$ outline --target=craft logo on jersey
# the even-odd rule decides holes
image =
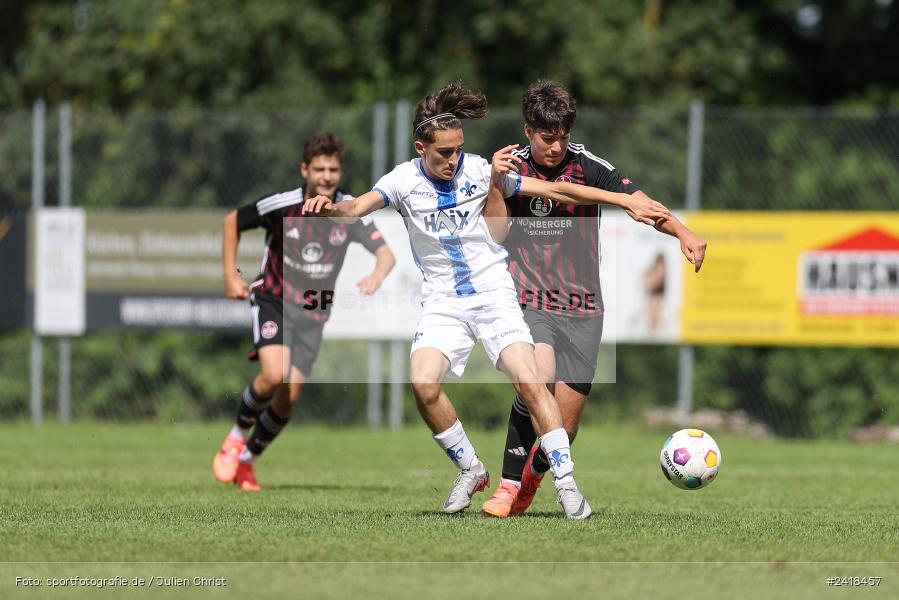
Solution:
[[[451,235],[465,226],[468,222],[468,216],[471,211],[462,211],[453,209],[442,210],[424,217],[423,219],[426,230],[439,234],[445,232]]]
[[[303,247],[301,255],[304,261],[309,262],[318,262],[323,257],[323,250],[321,244],[317,242],[310,242]]]
[[[329,241],[332,246],[341,246],[347,241],[347,226],[342,224],[331,228],[329,235]]]
[[[470,198],[473,194],[477,187],[477,186],[472,184],[470,181],[466,181],[464,186],[463,186],[458,190],[463,193]]]
[[[287,238],[296,240],[300,239],[300,235],[299,230],[295,227],[293,227],[289,229],[285,235]]]
[[[899,315],[899,238],[875,227],[870,228],[822,248],[805,252],[799,258],[799,291],[801,312],[806,315]]]

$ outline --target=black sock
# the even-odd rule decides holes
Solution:
[[[260,416],[252,433],[247,443],[246,448],[254,455],[260,455],[263,451],[283,429],[290,419],[290,416],[284,417],[279,416],[270,405]]]
[[[502,478],[517,481],[521,480],[527,456],[536,439],[536,434],[533,428],[528,409],[516,394],[510,414],[503,461]]]
[[[532,471],[539,473],[545,473],[550,469],[550,465],[548,461],[545,452],[541,449],[536,452],[532,461]]]
[[[265,398],[259,397],[253,389],[251,382],[244,390],[242,399],[240,403],[236,421],[237,426],[243,429],[249,429],[255,424],[260,413],[267,407],[272,397]]]

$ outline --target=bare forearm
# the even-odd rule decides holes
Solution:
[[[226,277],[232,274],[236,271],[236,262],[237,250],[240,238],[240,233],[237,227],[237,212],[234,210],[227,214],[223,222],[222,249],[222,259],[223,273]]]
[[[656,230],[676,238],[680,238],[686,227],[672,214],[667,220],[657,222],[654,226]]]
[[[484,212],[484,216],[491,236],[495,242],[499,244],[503,243],[508,234],[511,217],[509,210],[502,193],[496,186],[491,186]]]
[[[371,276],[379,278],[382,282],[394,267],[396,263],[395,257],[388,247],[386,245],[379,248],[375,253],[376,259],[376,264]]]
[[[528,177],[522,177],[521,192],[526,195],[547,197],[562,202],[574,204],[607,204],[621,207],[625,206],[628,198],[627,194],[615,192],[593,187],[564,182],[550,182]]]

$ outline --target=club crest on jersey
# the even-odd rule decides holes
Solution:
[[[278,331],[278,326],[275,322],[270,320],[271,321],[267,321],[261,326],[260,331],[261,336],[265,339],[272,339],[277,335]]]
[[[331,228],[329,235],[329,241],[332,246],[341,246],[346,242],[347,238],[347,225],[339,225]]]
[[[436,233],[440,233],[445,232],[451,235],[465,226],[468,222],[468,216],[471,211],[462,211],[454,209],[445,210],[441,210],[436,213],[433,213],[423,218],[424,223],[426,230]]]
[[[472,184],[470,181],[466,181],[464,186],[460,187],[459,191],[463,193],[470,198],[473,194],[477,187],[477,186]]]
[[[323,250],[321,245],[317,242],[310,242],[303,247],[301,254],[303,259],[307,262],[318,262],[323,257]]]
[[[552,210],[553,206],[551,200],[539,197],[535,197],[531,199],[530,206],[530,210],[533,215],[539,217],[546,217]]]

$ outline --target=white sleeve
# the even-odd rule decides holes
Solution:
[[[402,178],[399,172],[399,166],[393,170],[380,178],[373,188],[373,191],[378,192],[382,197],[384,201],[384,206],[390,206],[399,211],[402,196],[401,187]]]
[[[519,194],[521,186],[521,179],[522,181],[521,174],[510,171],[503,178],[502,187],[504,199]]]

